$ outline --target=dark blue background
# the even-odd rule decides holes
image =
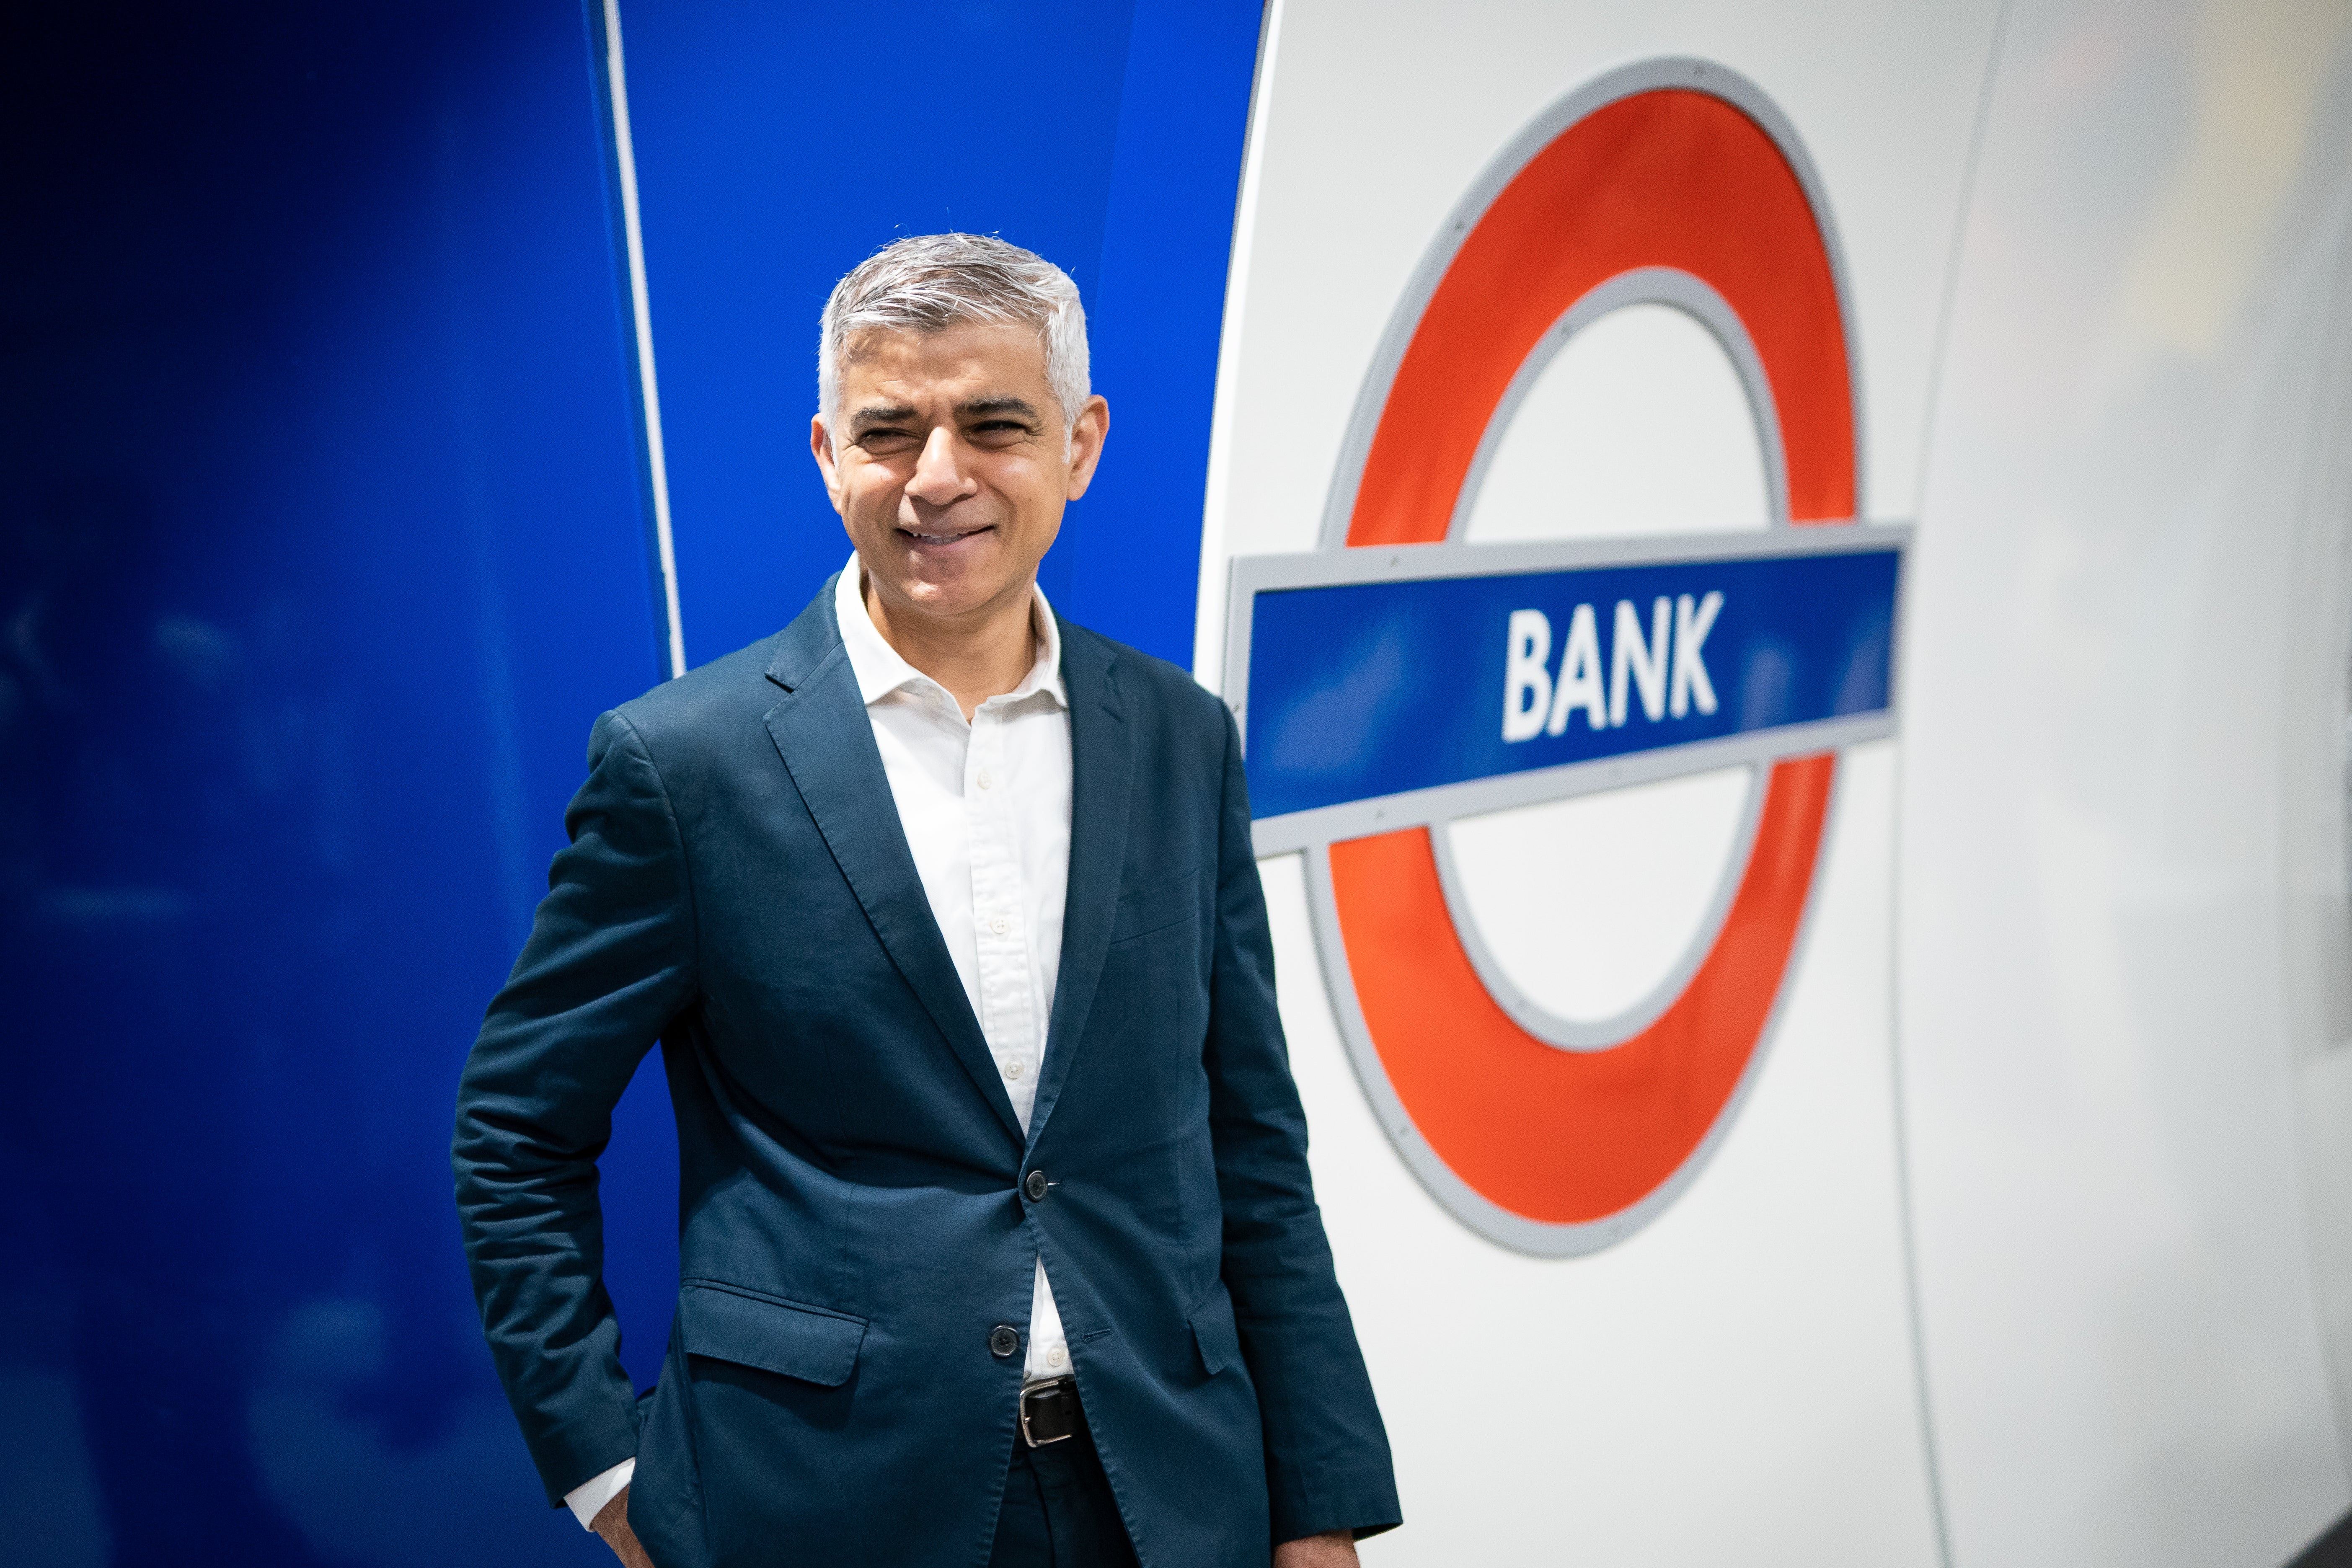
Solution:
[[[10,997],[0,1062],[0,1561],[35,1564],[589,1563],[609,1556],[542,1500],[488,1370],[457,1247],[446,1152],[456,1071],[541,890],[593,715],[656,678],[628,366],[587,26],[570,4],[84,4],[15,13],[0,71],[7,222],[0,226],[0,975]],[[907,6],[887,18],[744,5],[632,12],[647,184],[664,389],[671,399],[690,645],[698,660],[779,625],[845,552],[799,456],[814,309],[831,278],[897,227],[994,226],[1066,259],[1091,293],[1100,382],[1121,404],[1109,470],[1051,567],[1056,597],[1113,634],[1187,654],[1210,384],[1256,8]],[[652,1376],[674,1294],[675,1163],[657,1073],[646,1071],[623,1108],[604,1186],[630,1365]],[[898,124],[897,150],[873,154],[876,120]]]
[[[1247,745],[1253,810],[1260,817],[1360,799],[1886,708],[1899,554],[1880,551],[1287,589],[1257,594],[1251,625]],[[1508,617],[1517,609],[1541,609],[1552,626],[1549,671],[1558,679],[1575,605],[1593,605],[1605,685],[1612,674],[1614,609],[1620,599],[1633,602],[1647,636],[1654,598],[1726,596],[1702,648],[1718,709],[1650,721],[1630,681],[1623,725],[1596,731],[1576,712],[1562,733],[1506,742],[1502,727]]]

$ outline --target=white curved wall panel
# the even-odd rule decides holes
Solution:
[[[1447,8],[1277,0],[1262,60],[1220,368],[1196,668],[1219,685],[1229,561],[1315,547],[1347,426],[1381,335],[1443,223],[1497,152],[1561,94],[1631,61],[1693,56],[1740,72],[1785,115],[1817,174],[1843,257],[1868,518],[1920,524],[1906,577],[1898,735],[1846,748],[1806,925],[1751,1093],[1708,1165],[1645,1229],[1580,1258],[1536,1258],[1480,1238],[1414,1180],[1351,1066],[1299,856],[1264,863],[1320,1193],[1397,1449],[1409,1528],[1365,1545],[1368,1562],[2034,1565],[2284,1563],[2352,1503],[2340,1427],[2352,1405],[2352,919],[2347,919],[2347,723],[2352,689],[2352,8],[2335,4],[1460,5]],[[1743,829],[1735,772],[1458,819],[1439,858],[1495,969],[1560,1017],[1596,1016],[1650,988],[1710,918],[1707,891]],[[1762,486],[1736,381],[1690,317],[1635,305],[1574,337],[1512,415],[1468,521],[1471,543],[1758,526]]]
[[[2341,630],[2295,625],[2299,577],[2340,567],[2299,547],[2315,413],[2347,365],[2322,352],[2352,170],[2343,6],[2036,4],[2016,10],[1991,101],[1929,459],[1906,652],[1899,1000],[1929,1385],[1956,1562],[2024,1565],[2278,1563],[2344,1510],[2347,1498],[2314,1288],[2313,1249],[2344,1243],[2311,1225],[2298,1173],[2296,992],[2285,972],[2284,812],[2292,795],[2287,700],[2316,655],[2341,661]]]

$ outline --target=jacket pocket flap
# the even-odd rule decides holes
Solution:
[[[1213,1376],[1241,1360],[1236,1321],[1229,1293],[1221,1287],[1193,1310],[1189,1321],[1203,1367]]]
[[[681,1292],[679,1309],[680,1341],[688,1353],[750,1366],[824,1386],[845,1384],[854,1369],[867,1325],[860,1320],[714,1286],[688,1284]]]
[[[1196,869],[1121,898],[1116,909],[1108,939],[1111,945],[1181,923],[1198,913],[1199,873]]]

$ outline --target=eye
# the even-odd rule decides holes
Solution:
[[[986,447],[1000,447],[1009,446],[1030,437],[1034,433],[1029,426],[1020,421],[1010,419],[992,419],[980,422],[970,428],[967,438],[975,445]]]
[[[853,443],[872,456],[884,457],[902,454],[914,448],[918,443],[913,432],[900,427],[878,426],[861,432]]]

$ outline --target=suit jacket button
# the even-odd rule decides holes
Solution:
[[[1032,1202],[1042,1202],[1046,1195],[1050,1185],[1047,1178],[1042,1171],[1032,1170],[1026,1179],[1024,1188]]]
[[[1020,1349],[1021,1336],[1018,1331],[1010,1325],[999,1324],[992,1329],[989,1337],[989,1347],[992,1355],[1001,1360],[1010,1358]]]

